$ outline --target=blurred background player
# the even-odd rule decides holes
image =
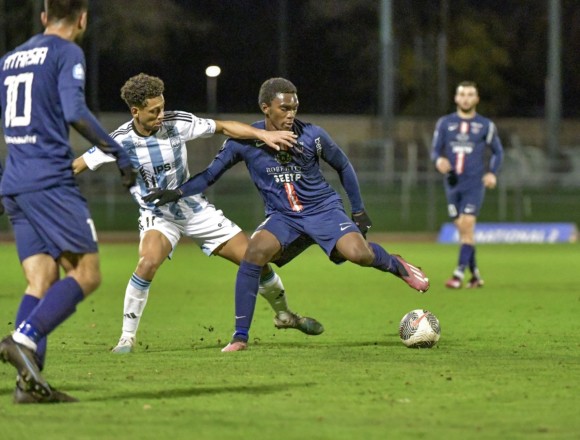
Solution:
[[[439,119],[436,125],[432,146],[432,158],[438,171],[446,176],[444,184],[449,216],[457,227],[461,244],[459,252],[458,264],[451,277],[446,283],[446,287],[457,289],[462,287],[465,269],[470,268],[471,277],[465,286],[469,288],[481,287],[484,283],[476,263],[475,240],[475,230],[476,220],[483,202],[486,188],[495,189],[497,182],[497,175],[503,159],[503,148],[494,123],[476,112],[476,107],[479,102],[478,86],[473,81],[463,81],[457,87],[455,97],[457,111]],[[488,148],[491,153],[488,161],[486,154]]]
[[[137,266],[128,283],[125,294],[122,333],[117,345],[113,349],[113,353],[129,353],[135,345],[137,329],[149,295],[150,285],[160,265],[171,256],[182,235],[193,239],[207,256],[217,255],[239,265],[247,248],[248,238],[235,223],[229,220],[200,193],[193,194],[170,207],[156,207],[151,203],[143,203],[142,196],[157,188],[168,189],[176,188],[189,179],[186,141],[219,133],[236,138],[257,139],[275,149],[279,149],[278,144],[290,148],[295,140],[294,134],[289,130],[267,131],[234,121],[222,121],[200,118],[190,113],[179,111],[165,111],[164,84],[161,79],[141,73],[127,80],[121,90],[121,96],[131,111],[132,119],[113,132],[112,137],[122,145],[139,171],[137,181],[131,192],[140,209],[139,225],[140,233],[139,258]],[[279,276],[267,264],[261,272],[260,292],[268,301],[276,314],[274,321],[277,328],[295,328],[307,334],[315,335],[323,332],[323,326],[312,318],[302,317],[289,310],[283,285]],[[103,164],[116,159],[93,147],[73,162],[74,173],[79,173],[88,168],[95,170]]]
[[[389,255],[380,245],[364,240],[372,221],[365,212],[356,174],[346,155],[322,128],[296,119],[299,104],[296,86],[285,78],[270,78],[260,88],[258,102],[265,119],[252,125],[267,130],[291,130],[299,137],[293,149],[274,151],[250,141],[228,140],[208,168],[175,190],[155,191],[143,199],[159,206],[167,202],[170,209],[183,197],[202,191],[215,182],[230,168],[240,161],[244,161],[252,179],[264,200],[267,218],[252,235],[246,252],[238,270],[235,291],[235,332],[231,341],[222,351],[238,351],[246,348],[258,290],[259,277],[263,266],[272,261],[280,266],[287,263],[311,244],[317,243],[335,263],[350,261],[361,266],[370,267],[393,274],[418,291],[425,292],[429,287],[429,282],[424,273],[397,255]],[[340,195],[326,182],[320,167],[320,158],[335,169],[350,201],[352,218],[346,214]]]
[[[85,60],[83,52],[74,42],[84,34],[87,23],[88,0],[46,0],[41,17],[45,32],[35,36],[0,59],[0,102],[8,153],[0,189],[4,206],[12,224],[19,258],[28,284],[15,319],[16,331],[0,341],[0,359],[11,364],[18,370],[17,384],[14,396],[14,403],[37,403],[70,402],[77,400],[52,388],[40,374],[45,362],[46,336],[76,311],[76,305],[100,285],[101,279],[96,232],[86,202],[76,183],[71,166],[74,156],[69,143],[69,124],[103,151],[114,156],[121,171],[123,185],[130,188],[136,180],[129,156],[105,131],[86,106],[84,94],[85,78]],[[59,279],[60,267],[65,271],[65,278]]]

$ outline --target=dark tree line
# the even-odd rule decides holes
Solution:
[[[280,75],[281,56],[287,69],[284,74],[300,88],[301,111],[311,113],[353,113],[376,114],[378,110],[379,0],[163,0],[93,0],[88,34],[83,44],[89,63],[98,64],[98,86],[99,108],[103,111],[125,111],[118,90],[127,77],[142,71],[163,77],[167,85],[166,97],[169,107],[187,109],[200,113],[206,111],[206,81],[204,70],[207,65],[218,64],[223,68],[218,81],[218,108],[220,112],[257,112],[257,93],[260,83],[269,77]],[[442,34],[446,35],[448,110],[452,109],[453,86],[462,79],[473,79],[481,85],[482,111],[498,116],[542,116],[544,111],[544,88],[547,69],[547,0],[508,1],[502,0],[450,0],[445,21],[441,15],[441,1],[411,0],[393,0],[396,77],[396,115],[433,116],[442,108],[437,96],[437,43]],[[580,108],[574,97],[580,95],[580,1],[562,0],[562,65],[563,115],[569,117],[580,117]],[[40,29],[39,20],[31,18],[36,0],[0,0],[3,11],[1,47],[12,48]],[[287,4],[285,53],[280,54],[281,40],[280,12],[283,2]],[[90,56],[96,47],[99,57]]]

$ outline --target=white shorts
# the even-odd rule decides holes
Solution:
[[[162,233],[170,242],[173,250],[182,236],[188,237],[198,244],[203,252],[209,256],[218,247],[229,240],[242,230],[233,222],[224,216],[222,211],[217,209],[209,203],[203,210],[184,220],[167,219],[155,216],[152,211],[143,211],[139,218],[139,223],[140,237],[142,238],[145,232],[152,230],[156,230]]]

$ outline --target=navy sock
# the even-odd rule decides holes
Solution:
[[[373,251],[375,256],[371,266],[379,270],[392,273],[398,276],[398,270],[396,262],[393,261],[394,257],[393,257],[383,248],[379,245],[370,241],[369,244]]]
[[[17,329],[20,324],[29,316],[41,300],[34,296],[28,294],[24,294],[21,300],[19,308],[17,312],[15,323],[15,329]],[[37,342],[36,358],[39,364],[39,369],[42,370],[43,369],[47,346],[47,339],[48,338],[44,337]]]
[[[476,275],[477,271],[477,267],[475,255],[476,254],[476,250],[474,246],[472,246],[472,252],[470,256],[469,265],[470,270],[474,276]]]
[[[235,289],[235,314],[236,318],[234,338],[242,339],[247,341],[249,337],[249,330],[253,316],[259,285],[260,276],[262,267],[243,260],[240,265],[237,274]]]
[[[36,343],[46,336],[63,322],[76,311],[76,305],[84,299],[84,295],[80,286],[76,280],[70,277],[58,281],[49,288],[44,297],[38,304],[30,315],[19,325],[20,332],[31,338]]]
[[[469,264],[472,257],[473,251],[474,253],[474,248],[472,245],[466,244],[462,244],[460,248],[458,266],[458,268],[462,273]]]

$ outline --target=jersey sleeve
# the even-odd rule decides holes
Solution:
[[[492,152],[489,163],[489,171],[494,174],[498,173],[500,168],[503,161],[503,147],[501,141],[497,132],[497,129],[494,123],[490,121],[489,130],[486,140],[486,142],[489,146]]]
[[[63,47],[62,65],[59,70],[58,78],[58,88],[60,100],[62,104],[65,120],[70,124],[84,137],[104,152],[116,156],[119,168],[131,167],[131,160],[121,146],[114,141],[87,107],[85,99],[85,59],[82,51],[75,43]]]
[[[105,153],[96,147],[92,147],[83,154],[82,156],[88,168],[93,171],[97,169],[104,164],[107,163],[115,162],[116,160],[114,156]]]
[[[65,52],[60,59],[62,64],[58,73],[58,90],[63,109],[65,120],[69,123],[78,120],[83,113],[86,106],[85,97],[85,71],[86,71],[84,54],[80,48],[74,44],[68,44],[61,49]]]
[[[164,120],[167,122],[174,122],[176,127],[179,132],[181,137],[186,141],[198,138],[205,138],[210,137],[215,134],[216,128],[216,122],[212,119],[200,118],[190,113],[178,111],[169,112]]]
[[[444,157],[444,151],[445,143],[444,132],[441,130],[444,122],[444,118],[440,118],[437,122],[435,128],[433,136],[431,158],[434,163],[439,157]]]
[[[338,173],[341,183],[346,193],[350,203],[352,212],[356,213],[364,211],[364,206],[356,173],[348,158],[341,148],[337,145],[327,132],[319,127],[319,134],[321,139],[322,151],[321,157]]]

